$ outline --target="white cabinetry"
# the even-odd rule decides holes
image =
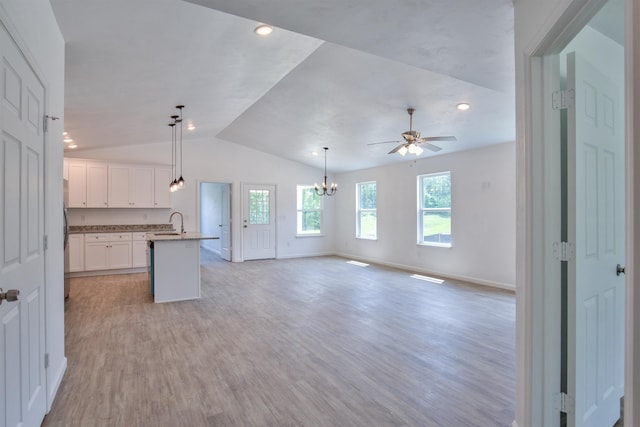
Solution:
[[[171,168],[155,168],[154,175],[154,179],[155,183],[154,188],[154,207],[159,208],[172,208],[172,200],[169,185],[172,180],[172,172]]]
[[[86,163],[86,207],[91,208],[107,208],[108,186],[108,165],[104,163]]]
[[[109,180],[108,191],[108,206],[120,208],[154,208],[154,168],[147,166],[117,165],[110,164],[108,171]]]
[[[84,234],[70,234],[68,238],[69,264],[69,272],[75,272],[84,271],[84,257],[85,251],[84,238]]]
[[[133,232],[132,235],[132,267],[134,268],[147,266],[147,241],[145,232]]]
[[[68,161],[68,172],[69,208],[86,208],[86,163],[82,162]]]
[[[132,237],[131,233],[87,233],[85,236],[85,271],[127,268],[132,268]]]

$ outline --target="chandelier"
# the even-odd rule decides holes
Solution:
[[[323,195],[331,196],[335,194],[337,190],[337,184],[333,182],[328,190],[327,183],[327,172],[326,163],[328,147],[323,147],[325,155],[324,170],[324,179],[322,183],[322,189],[316,184],[314,185],[315,191],[318,196],[325,196]]]
[[[181,114],[169,116],[173,121],[167,125],[171,127],[172,137],[172,180],[169,187],[171,192],[174,192],[184,188],[185,181],[182,175],[182,145],[183,141],[182,136],[182,123],[183,125],[182,110],[185,105],[177,105],[176,108]],[[180,174],[178,179],[178,156],[180,160]],[[179,145],[178,142],[178,124],[180,129],[179,134]],[[178,144],[179,146],[179,157],[178,154]]]

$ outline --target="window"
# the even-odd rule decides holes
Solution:
[[[423,175],[418,176],[418,244],[451,247],[451,185],[450,172],[444,172],[435,174]]]
[[[322,198],[316,194],[313,186],[305,186],[299,185],[297,188],[297,235],[305,236],[314,235],[320,235],[322,228]]]
[[[377,239],[377,186],[375,181],[373,182],[356,183],[356,198],[357,202],[356,211],[356,237],[366,239]]]
[[[269,209],[270,203],[270,194],[269,190],[249,190],[249,223],[252,225],[262,225],[270,223],[269,217],[270,215]]]

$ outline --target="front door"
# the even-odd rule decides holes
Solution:
[[[275,201],[275,186],[271,185],[244,185],[244,192],[243,221],[243,260],[267,259],[275,258],[276,254]]]
[[[575,397],[575,411],[568,411],[568,426],[587,427],[613,426],[620,414],[620,401],[624,385],[624,307],[625,287],[624,276],[616,273],[617,264],[624,264],[625,254],[624,125],[622,92],[599,70],[576,53],[567,55],[567,88],[575,94],[574,106],[567,109],[568,157],[568,240],[575,243],[575,262],[570,260],[568,268],[568,359],[567,380],[568,394]]]
[[[19,292],[18,301],[1,301],[0,310],[0,427],[34,427],[41,425],[46,409],[46,385],[44,363],[45,341],[44,296],[44,255],[43,251],[44,221],[43,174],[44,146],[43,123],[45,100],[45,90],[5,28],[0,23],[0,99],[0,196],[0,287],[5,291],[16,288]]]

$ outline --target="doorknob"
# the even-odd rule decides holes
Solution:
[[[11,289],[6,292],[3,292],[2,288],[0,288],[0,305],[4,299],[5,300],[9,302],[17,301],[20,291],[16,289]]]
[[[616,275],[619,276],[621,274],[625,274],[625,267],[624,267],[619,264],[617,264],[616,269]]]

